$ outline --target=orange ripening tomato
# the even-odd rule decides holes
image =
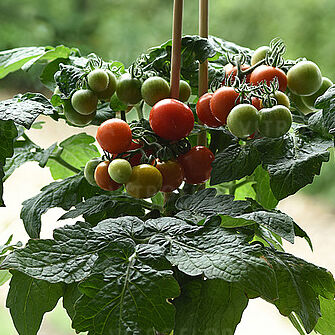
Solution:
[[[210,104],[211,99],[213,95],[212,93],[206,93],[200,97],[196,105],[196,112],[198,117],[201,122],[208,126],[213,127],[218,127],[222,124],[221,123],[218,119],[215,118],[211,111]]]
[[[261,65],[257,67],[256,67],[251,74],[250,81],[255,86],[259,84],[263,81],[265,80],[267,85],[269,85],[272,80],[277,77],[279,84],[279,90],[283,92],[286,90],[287,86],[287,77],[285,73],[281,69],[274,67],[266,65]]]
[[[182,183],[184,178],[184,174],[182,166],[177,162],[175,161],[169,160],[171,161],[162,162],[158,162],[156,166],[157,169],[161,172],[163,179],[163,183],[161,189],[162,192],[171,192],[178,188]]]
[[[114,191],[120,188],[122,185],[117,183],[113,180],[111,178],[108,172],[108,168],[110,163],[109,161],[104,161],[100,163],[99,163],[96,168],[94,174],[94,178],[97,185],[104,190],[109,191]]]
[[[131,144],[132,138],[132,133],[130,128],[128,124],[124,121],[120,119],[114,118],[105,121],[99,126],[97,131],[96,138],[102,149],[109,152],[109,153],[116,154],[124,152],[128,150]]]
[[[228,87],[224,86],[215,91],[211,99],[210,104],[210,108],[214,117],[219,120],[222,124],[226,124],[227,117],[232,108],[239,103],[239,94],[232,87]]]

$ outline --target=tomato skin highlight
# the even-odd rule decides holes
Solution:
[[[97,185],[102,189],[108,191],[114,191],[120,188],[122,185],[117,183],[113,180],[110,177],[109,172],[108,174],[108,169],[110,162],[108,161],[104,161],[97,165],[97,166],[94,173],[94,178]]]
[[[105,121],[99,126],[97,131],[96,138],[102,149],[109,152],[109,153],[116,154],[124,152],[128,150],[131,144],[132,138],[132,133],[130,128],[128,124],[124,121],[120,119],[114,118]]]
[[[157,168],[151,165],[147,164],[140,164],[132,168],[132,174],[129,180],[125,185],[127,193],[135,198],[149,198],[155,195],[161,189],[163,180],[162,174],[160,172]]]
[[[162,187],[161,187],[160,191],[165,192],[171,192],[178,188],[182,183],[184,178],[184,174],[182,166],[176,161],[169,160],[171,161],[162,162],[158,162],[156,166],[157,169],[161,172],[163,179]]]
[[[219,127],[221,124],[221,122],[215,118],[211,111],[210,104],[211,99],[213,95],[212,93],[206,93],[200,97],[196,105],[196,112],[198,117],[201,122],[208,126],[213,127]]]
[[[222,125],[226,124],[227,119],[228,115],[234,106],[239,103],[239,94],[232,87],[228,87],[224,86],[215,91],[212,97],[210,102],[210,106],[213,116],[220,121]]]
[[[181,165],[184,171],[184,179],[186,183],[193,184],[200,184],[206,182],[210,177],[211,172],[212,168],[211,164],[214,160],[214,155],[211,150],[204,146],[195,146],[185,154],[178,157],[178,161]]]
[[[261,65],[257,67],[256,67],[251,74],[250,79],[250,83],[251,83],[256,86],[260,84],[261,82],[265,80],[267,85],[269,86],[271,81],[276,77],[278,78],[279,86],[279,90],[283,92],[286,90],[287,86],[287,77],[285,73],[281,69],[266,65]]]
[[[168,98],[170,99],[164,99],[155,104],[152,108],[150,112],[149,118],[149,122],[152,129],[156,134],[162,138],[167,140],[176,141],[181,139],[189,135],[192,130],[194,126],[194,118],[192,110],[185,104],[178,100]]]

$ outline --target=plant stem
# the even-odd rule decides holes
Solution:
[[[143,103],[139,103],[141,104],[136,104],[135,107],[137,113],[138,119],[139,120],[140,120],[144,118],[143,111]]]
[[[52,155],[48,158],[52,159],[61,165],[68,169],[77,174],[78,173],[82,170],[78,169],[67,162],[59,156],[56,156]]]

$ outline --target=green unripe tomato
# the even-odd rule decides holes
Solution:
[[[331,80],[325,77],[323,77],[321,86],[318,91],[313,94],[309,96],[302,96],[302,98],[301,98],[303,102],[307,107],[311,109],[315,109],[314,105],[317,98],[325,93],[329,87],[331,87],[333,84]]]
[[[258,129],[261,134],[266,137],[275,138],[281,137],[288,132],[291,126],[292,122],[292,116],[290,110],[286,107],[282,105],[277,105],[273,107],[261,109],[259,112],[259,122]]]
[[[63,107],[64,115],[67,121],[76,126],[82,127],[87,125],[91,123],[91,121],[95,118],[96,114],[96,111],[90,114],[86,115],[81,114],[76,111],[69,100],[65,100],[63,103]]]
[[[109,81],[109,77],[105,70],[101,69],[95,69],[88,74],[87,79],[89,87],[92,91],[97,92],[101,92],[105,90],[108,86]]]
[[[276,99],[277,103],[277,105],[282,105],[288,108],[290,108],[290,101],[287,95],[284,93],[280,91],[276,91],[275,93],[270,96],[273,97]],[[261,99],[260,106],[262,108],[264,108],[262,100]]]
[[[246,138],[253,134],[257,130],[258,124],[258,112],[256,108],[252,105],[248,104],[239,104],[232,109],[228,115],[227,120],[227,124],[229,129],[232,134],[240,138]]]
[[[98,102],[98,98],[96,96],[91,90],[85,89],[81,89],[77,91],[72,95],[71,101],[73,108],[79,113],[85,115],[91,114],[95,112],[97,107]]]
[[[86,163],[84,170],[84,175],[89,184],[90,184],[93,186],[98,186],[96,183],[94,176],[94,173],[96,168],[99,164],[102,161],[100,157],[98,158],[93,158]]]
[[[119,100],[128,105],[134,105],[141,101],[142,97],[141,92],[141,84],[140,80],[135,78],[131,78],[130,74],[123,74],[119,79],[117,85],[116,94]]]
[[[251,66],[255,65],[257,63],[265,58],[267,53],[270,51],[270,47],[268,46],[262,46],[258,48],[257,48],[254,52],[251,58]]]
[[[169,97],[170,95],[170,88],[168,82],[164,79],[158,76],[154,76],[147,79],[146,79],[142,85],[141,90],[141,94],[144,100],[148,105],[152,107],[153,105],[159,101]]]
[[[182,80],[180,80],[179,87],[179,99],[180,101],[185,102],[190,98],[192,92],[191,87],[186,81]]]
[[[96,95],[100,101],[106,101],[110,100],[114,93],[115,93],[117,85],[117,79],[115,75],[109,70],[105,70],[109,78],[109,80],[108,85],[106,89],[100,92],[97,92]]]
[[[291,68],[289,70],[287,74],[287,85],[291,92],[297,95],[304,96],[311,95],[318,91],[321,86],[322,82],[322,75],[320,70],[318,66],[314,63],[310,61],[301,61],[296,64]]]
[[[115,159],[109,164],[108,171],[108,172],[111,178],[116,182],[120,184],[123,184],[128,182],[131,176],[132,172],[132,167],[130,163],[125,159]]]

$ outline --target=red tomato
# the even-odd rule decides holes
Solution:
[[[114,191],[121,187],[121,184],[116,183],[114,180],[112,180],[108,172],[108,168],[110,163],[109,161],[104,161],[100,163],[99,163],[96,168],[94,174],[94,178],[96,182],[97,185],[101,188],[107,191]]]
[[[260,99],[256,97],[252,97],[251,100],[252,105],[258,110],[260,110],[262,108],[261,103],[261,99]]]
[[[228,78],[231,74],[231,79],[233,83],[235,77],[237,73],[237,66],[232,66],[232,64],[228,64],[223,68],[225,68],[226,78]],[[245,64],[243,65],[241,65],[241,69],[244,71],[250,68],[250,66]],[[248,83],[250,82],[250,78],[251,74],[250,72],[246,77],[246,82]]]
[[[187,183],[192,184],[199,184],[203,183],[209,179],[211,172],[212,168],[211,164],[215,158],[211,150],[204,146],[195,146],[189,151],[185,154],[178,157],[178,161],[181,165],[184,171],[184,179]]]
[[[199,119],[202,123],[211,127],[217,127],[221,125],[221,122],[214,117],[211,111],[210,106],[210,102],[213,95],[212,93],[206,93],[200,97],[197,103],[196,108],[196,112]]]
[[[214,117],[219,120],[222,124],[226,124],[227,117],[232,108],[238,103],[239,98],[239,94],[232,87],[228,87],[224,86],[215,91],[211,99],[210,104],[210,108]]]
[[[276,77],[278,78],[279,84],[279,90],[283,92],[286,90],[287,86],[287,77],[286,75],[281,69],[266,65],[259,65],[251,74],[250,81],[253,85],[257,85],[263,81],[265,80],[267,85],[270,85],[270,82]]]
[[[194,117],[191,109],[185,104],[178,100],[172,99],[164,99],[156,103],[152,108],[150,112],[149,119],[150,125],[153,131],[159,136],[164,139],[169,140],[173,140],[177,141],[187,136],[192,130],[194,126]]]
[[[161,173],[163,178],[163,182],[162,186],[160,190],[163,192],[171,192],[178,188],[181,184],[183,182],[184,176],[183,168],[182,167],[178,162],[169,160],[171,161],[162,162],[158,162],[156,166],[156,167]]]
[[[131,144],[132,138],[132,133],[130,128],[128,124],[124,121],[120,119],[113,118],[108,120],[104,122],[99,126],[97,131],[96,138],[102,149],[107,151],[113,154],[116,154],[124,152],[128,150]]]

